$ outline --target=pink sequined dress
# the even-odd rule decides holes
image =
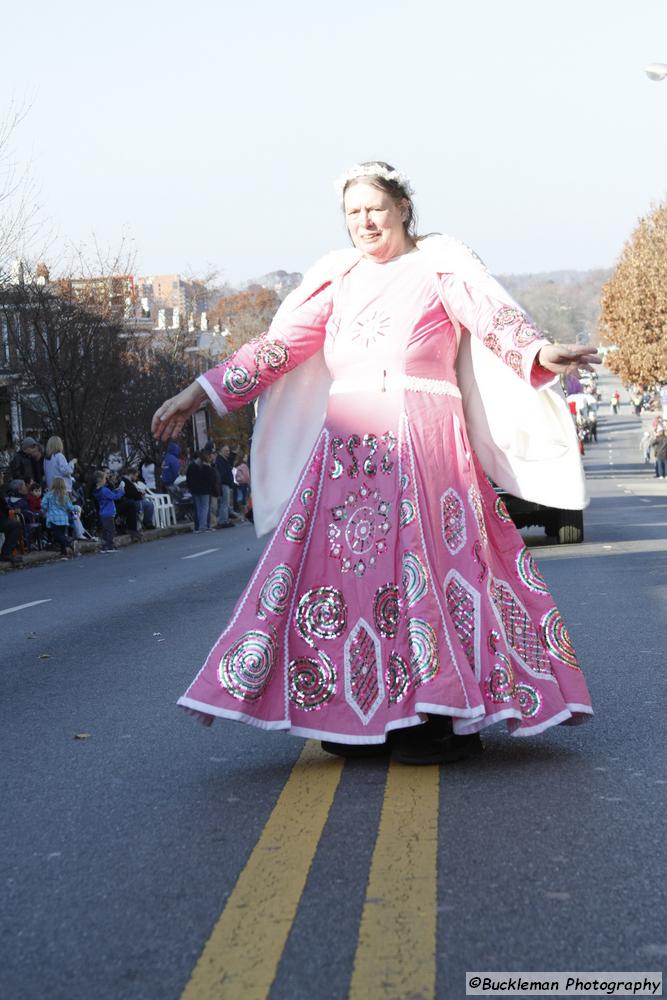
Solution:
[[[561,722],[580,720],[591,713],[589,695],[567,631],[544,580],[470,448],[454,366],[458,346],[451,315],[525,379],[539,385],[532,363],[544,340],[498,286],[497,298],[452,275],[436,276],[418,251],[381,264],[363,259],[341,278],[329,283],[283,320],[278,315],[269,332],[202,376],[200,381],[221,414],[248,403],[278,378],[322,348],[333,379],[325,424],[289,503],[228,623],[180,704],[208,722],[217,716],[311,737],[350,743],[383,742],[390,730],[419,723],[427,713],[451,715],[456,733],[473,733],[503,718],[514,736],[532,735]]]

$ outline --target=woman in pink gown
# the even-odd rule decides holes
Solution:
[[[347,226],[358,252],[353,263],[277,314],[267,334],[244,346],[156,411],[153,432],[166,440],[207,398],[221,414],[249,403],[278,379],[322,350],[332,379],[325,421],[284,512],[230,620],[180,704],[209,723],[216,716],[323,740],[326,749],[348,755],[392,751],[396,759],[415,764],[456,759],[478,749],[478,731],[503,719],[514,736],[534,735],[557,723],[579,721],[591,713],[590,700],[567,630],[538,568],[485,475],[469,442],[455,370],[458,323],[537,390],[560,373],[596,361],[589,349],[551,346],[488,274],[481,288],[455,273],[436,273],[413,233],[414,213],[408,179],[386,164],[375,162],[354,167],[342,182]]]

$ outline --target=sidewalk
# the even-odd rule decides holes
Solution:
[[[193,532],[193,522],[182,522],[166,528],[158,528],[142,533],[140,540],[128,534],[116,535],[115,542],[118,548],[130,545],[154,541],[174,535]],[[0,562],[0,574],[12,571],[33,567],[60,560],[62,558],[59,550],[34,551],[23,556],[22,562],[16,566],[6,562]],[[82,540],[78,542],[78,551],[85,556],[99,552],[99,542]]]

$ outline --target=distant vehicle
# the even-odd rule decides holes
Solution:
[[[551,507],[519,498],[497,487],[496,491],[506,504],[509,514],[517,528],[536,526],[543,527],[547,536],[553,538],[562,544],[574,544],[583,542],[584,536],[583,511]]]

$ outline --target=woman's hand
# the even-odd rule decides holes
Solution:
[[[550,344],[542,347],[537,356],[537,362],[543,368],[555,374],[576,374],[580,368],[592,370],[592,365],[601,364],[597,349],[589,346],[578,346],[570,345]]]
[[[200,409],[201,404],[209,398],[196,380],[180,393],[164,402],[155,413],[152,420],[151,430],[156,440],[166,440],[177,437],[180,433],[187,419]]]

